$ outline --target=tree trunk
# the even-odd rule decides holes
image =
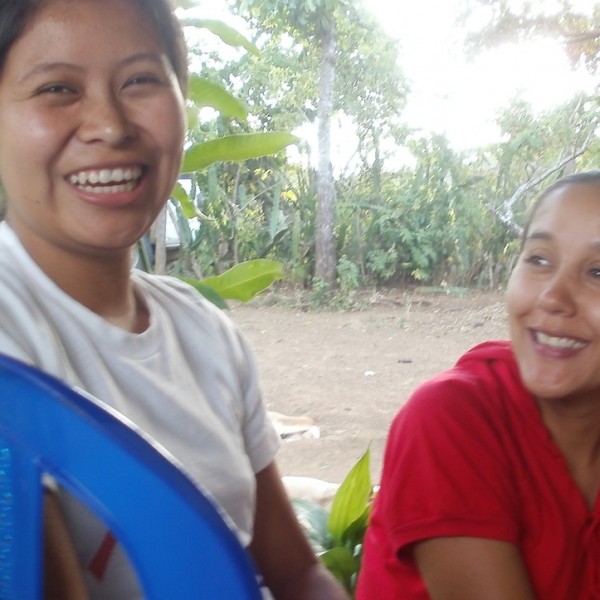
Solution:
[[[324,281],[330,289],[334,287],[336,278],[336,251],[334,234],[335,194],[331,159],[330,136],[330,121],[333,108],[333,101],[335,70],[335,26],[333,22],[328,29],[324,31],[321,41],[323,54],[320,77],[320,86],[318,110],[318,177],[315,252],[315,278]]]
[[[154,273],[162,275],[166,273],[166,233],[167,213],[166,204],[158,215],[154,225],[155,246],[154,259]]]

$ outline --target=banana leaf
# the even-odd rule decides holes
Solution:
[[[298,138],[290,133],[282,132],[267,132],[263,133],[236,134],[200,143],[186,151],[182,167],[182,173],[190,173],[202,170],[214,163],[226,161],[242,161],[267,155],[275,154],[291,144],[296,142]]]
[[[227,309],[228,306],[224,298],[213,289],[210,286],[204,285],[203,281],[198,279],[183,277],[179,278],[193,287],[207,299],[221,309]]]
[[[233,47],[242,47],[255,56],[259,56],[260,52],[256,46],[238,31],[219,20],[191,18],[183,18],[181,21],[183,25],[197,27],[205,29],[216,35],[225,43]]]
[[[221,85],[196,75],[192,75],[190,79],[188,93],[190,98],[198,108],[207,107],[213,108],[223,115],[228,117],[235,118],[241,121],[245,121],[248,115],[248,110],[245,104],[233,96]]]
[[[190,219],[197,216],[197,212],[196,208],[194,204],[189,197],[187,193],[180,183],[177,182],[171,194],[171,198],[178,202],[180,205],[183,213],[186,218]]]
[[[208,277],[201,280],[202,285],[211,289],[223,298],[246,302],[262,291],[270,286],[273,282],[283,278],[283,272],[281,263],[264,259],[257,259],[244,262],[236,265],[221,275]]]

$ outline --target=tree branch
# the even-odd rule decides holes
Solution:
[[[523,228],[515,222],[514,213],[514,206],[527,192],[536,187],[547,178],[561,169],[571,161],[582,155],[588,149],[595,132],[595,127],[591,127],[582,145],[550,167],[540,175],[532,178],[528,181],[519,186],[509,200],[503,203],[502,212],[495,211],[496,216],[512,231],[520,236],[523,232]]]

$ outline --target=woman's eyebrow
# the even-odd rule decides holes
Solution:
[[[25,82],[29,79],[37,75],[47,73],[56,70],[62,70],[81,71],[84,69],[76,64],[57,61],[55,62],[47,62],[39,63],[23,74],[18,80],[19,83]]]
[[[68,70],[81,72],[85,70],[84,66],[62,61],[55,61],[51,62],[42,62],[37,64],[23,74],[18,80],[19,83],[25,82],[32,77],[57,70]],[[161,54],[152,52],[141,52],[127,56],[117,64],[121,67],[137,62],[144,61],[150,61],[161,65],[165,65],[165,59]]]
[[[523,245],[527,244],[531,242],[540,241],[551,241],[555,238],[552,234],[545,232],[542,231],[538,232],[534,232],[529,235],[523,240]],[[600,240],[598,241],[594,241],[589,244],[589,247],[596,252],[600,253]]]
[[[552,239],[554,237],[550,234],[545,232],[533,232],[529,234],[524,240],[524,244],[532,241],[547,241]]]
[[[162,53],[150,52],[141,52],[128,56],[121,60],[119,64],[123,66],[136,62],[141,61],[151,61],[163,64],[165,59]]]

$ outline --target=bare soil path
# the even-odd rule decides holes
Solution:
[[[502,294],[474,292],[463,295],[396,290],[369,298],[367,310],[358,311],[308,311],[269,305],[265,298],[247,305],[234,306],[229,312],[250,340],[255,350],[261,373],[264,396],[269,410],[291,415],[310,415],[320,428],[320,439],[301,439],[283,442],[278,456],[281,474],[309,476],[339,483],[362,453],[370,446],[373,483],[378,481],[388,427],[395,413],[418,384],[438,372],[451,366],[464,351],[481,341],[507,337]]]

